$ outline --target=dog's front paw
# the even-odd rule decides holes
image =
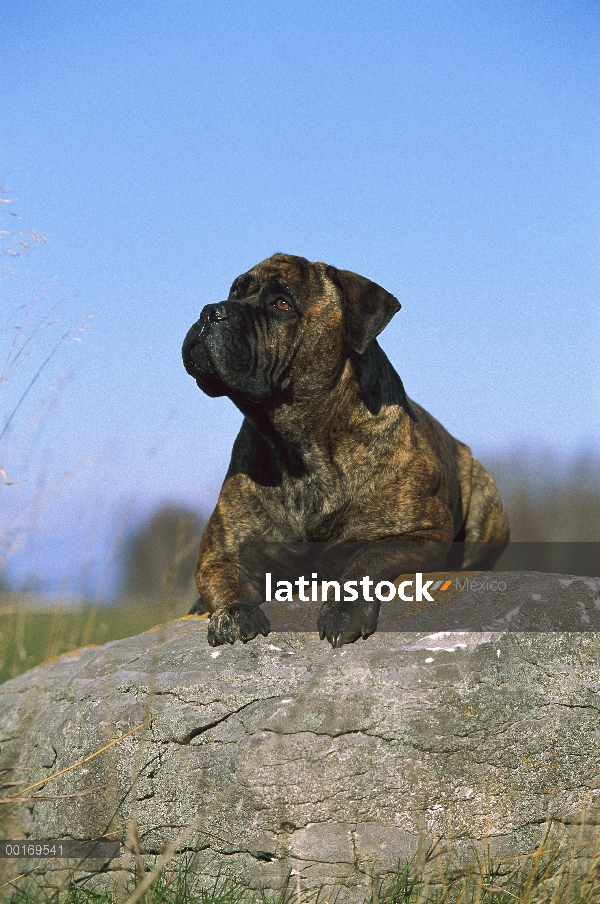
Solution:
[[[320,610],[317,625],[321,639],[327,638],[334,648],[356,641],[360,637],[366,638],[376,631],[380,606],[379,602],[355,604],[351,605],[328,601],[324,603]]]
[[[226,643],[232,644],[238,639],[245,643],[259,635],[267,636],[270,631],[270,623],[266,616],[257,605],[246,603],[238,603],[231,606],[218,610],[212,614],[209,622],[207,636],[208,641],[211,646],[217,646]]]

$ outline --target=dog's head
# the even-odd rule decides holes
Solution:
[[[301,257],[276,254],[237,278],[233,283],[227,301],[206,305],[185,338],[182,351],[184,366],[203,391],[211,396],[229,395],[235,402],[272,403],[304,387],[311,394],[321,394],[331,387],[349,353],[362,354],[400,308],[399,302],[390,293],[364,277],[320,263],[312,263]]]

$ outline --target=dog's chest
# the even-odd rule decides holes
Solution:
[[[276,518],[287,536],[293,535],[297,540],[319,542],[342,538],[348,519],[348,512],[354,500],[352,490],[347,481],[340,480],[336,474],[322,470],[318,473],[310,473],[298,479],[286,475],[279,488],[278,498],[273,500]]]

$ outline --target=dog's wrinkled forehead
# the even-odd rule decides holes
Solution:
[[[247,272],[237,277],[231,286],[230,297],[239,300],[253,296],[266,289],[285,292],[286,291],[301,295],[309,295],[312,290],[317,287],[321,288],[321,281],[315,265],[302,257],[284,254],[276,254],[260,263]]]
[[[321,262],[309,262],[306,258],[284,254],[275,254],[236,279],[231,287],[230,298],[234,300],[249,298],[265,291],[288,293],[298,302],[301,313],[310,313],[313,320],[318,317],[327,318],[333,327],[337,321],[342,327],[346,343],[360,355],[384,328],[401,306],[397,299],[389,292],[370,280],[351,271],[341,270]]]

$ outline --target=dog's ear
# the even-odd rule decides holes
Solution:
[[[329,265],[327,274],[343,293],[345,335],[346,341],[356,351],[362,354],[371,342],[385,327],[401,307],[397,299],[390,293],[372,281],[350,271],[339,270]]]

